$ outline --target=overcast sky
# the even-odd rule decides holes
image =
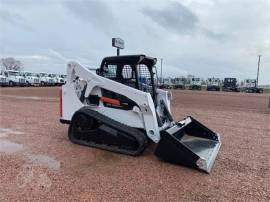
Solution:
[[[191,74],[206,78],[212,76],[219,77],[256,78],[258,54],[262,54],[260,77],[259,84],[270,84],[270,0],[175,0],[171,1],[153,0],[106,0],[19,0],[0,0],[0,57],[14,57],[22,61],[26,70],[35,71],[47,71],[64,74],[67,61],[74,60],[91,67],[99,67],[102,57],[116,54],[116,50],[111,45],[111,37],[120,37],[124,39],[126,48],[120,54],[137,54],[141,53],[158,58],[163,58],[164,64],[164,74],[168,76],[186,75]]]

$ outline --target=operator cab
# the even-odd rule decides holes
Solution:
[[[157,59],[155,58],[148,57],[144,55],[126,55],[124,56],[119,56],[105,57],[101,64],[100,69],[97,70],[97,74],[101,76],[115,81],[123,84],[151,94],[155,101],[155,96],[156,92],[155,88],[153,67],[154,69]]]

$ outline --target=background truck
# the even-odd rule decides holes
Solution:
[[[241,91],[249,93],[263,93],[263,88],[259,88],[256,83],[256,79],[246,79],[243,81],[243,85],[241,87]]]
[[[53,84],[51,85],[55,86],[59,86],[60,84],[60,80],[58,79],[60,79],[58,75],[53,73],[52,73],[48,75],[52,80],[53,78]]]
[[[176,77],[174,80],[174,85],[175,89],[185,89],[186,79],[185,77]]]
[[[66,75],[61,74],[59,75],[58,76],[58,83],[60,87],[62,85],[65,84],[66,80]]]
[[[202,82],[201,78],[197,78],[193,77],[195,78],[191,78],[189,89],[192,90],[201,90],[202,88]]]
[[[240,92],[240,89],[238,85],[237,80],[236,78],[224,78],[223,86],[222,90],[225,91]]]
[[[168,89],[173,89],[174,87],[173,79],[169,77],[168,78],[164,78],[163,81],[163,88]]]
[[[7,80],[9,86],[24,86],[26,85],[26,81],[24,77],[20,75],[22,74],[18,71],[7,70],[3,72],[6,77],[6,81]]]
[[[4,71],[0,71],[0,85],[1,87],[9,85],[8,84],[6,77],[3,72]]]
[[[40,80],[40,85],[43,86],[53,86],[54,84],[54,79],[50,77],[49,77],[48,73],[42,72],[37,74],[39,75],[38,76]]]
[[[22,74],[26,80],[26,85],[29,86],[39,86],[40,84],[40,80],[36,74],[32,72],[23,72]]]
[[[220,79],[218,78],[214,78],[214,77],[212,78],[208,78],[206,82],[207,84],[207,91],[220,91]]]

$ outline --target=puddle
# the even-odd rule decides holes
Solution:
[[[29,154],[28,157],[33,164],[47,167],[53,170],[59,170],[60,168],[60,162],[51,157],[44,155],[35,155]]]
[[[23,149],[23,145],[12,142],[8,140],[1,140],[0,138],[0,152],[1,152],[9,154],[17,152]]]
[[[10,98],[22,99],[27,100],[44,100],[55,101],[59,100],[57,98],[49,97],[43,97],[27,96],[22,96],[6,95],[0,95],[0,96]]]
[[[8,137],[9,134],[18,134],[16,135],[24,134],[24,132],[16,131],[13,130],[8,128],[0,128],[0,138]]]

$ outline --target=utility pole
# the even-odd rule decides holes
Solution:
[[[258,89],[258,83],[259,79],[258,81],[259,77],[259,71],[260,63],[260,59],[262,55],[258,55],[258,64],[257,73],[256,86]]]
[[[160,59],[161,64],[161,81],[163,85],[163,75],[162,74],[163,74],[162,70],[163,72],[162,68],[163,64],[163,58]]]

